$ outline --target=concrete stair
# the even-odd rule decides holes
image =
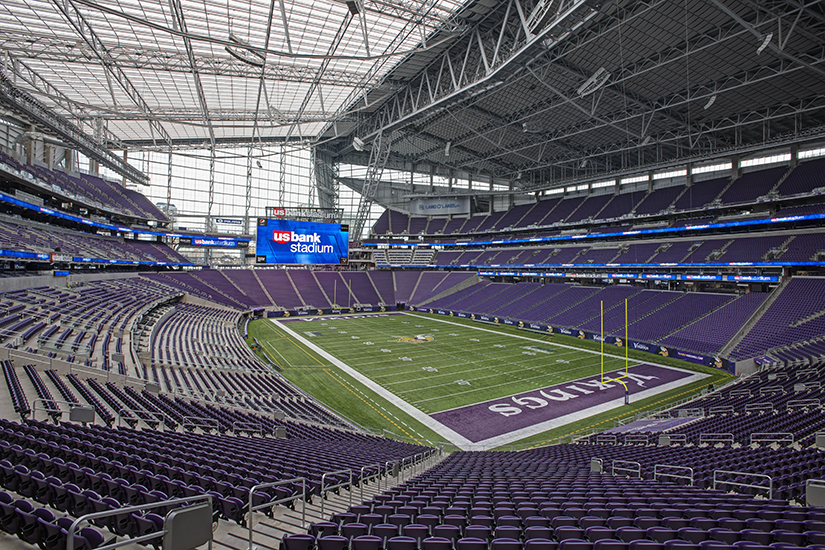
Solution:
[[[371,499],[375,496],[431,468],[443,460],[448,455],[440,453],[430,458],[423,464],[408,467],[402,470],[397,477],[384,476],[376,480],[371,480],[351,490],[342,487],[338,492],[330,491],[323,503],[323,513],[321,497],[315,496],[310,503],[296,500],[294,509],[283,506],[276,506],[271,517],[258,513],[252,513],[252,550],[280,550],[282,538],[290,534],[306,533],[311,523],[329,520],[333,514],[347,511],[351,506]],[[249,528],[240,526],[232,522],[222,520],[213,534],[213,548],[220,550],[249,550]]]

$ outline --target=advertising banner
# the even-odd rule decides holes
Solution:
[[[410,202],[410,215],[415,216],[435,216],[453,214],[468,214],[470,211],[470,197],[454,197],[452,198],[430,198],[412,199]]]

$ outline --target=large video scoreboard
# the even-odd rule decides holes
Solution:
[[[256,250],[256,264],[345,264],[348,260],[348,225],[266,218],[259,218],[257,225]]]

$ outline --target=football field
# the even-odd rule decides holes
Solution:
[[[321,371],[357,389],[363,401],[368,392],[374,405],[385,402],[398,411],[393,417],[410,428],[405,433],[417,432],[416,424],[463,448],[496,446],[516,441],[592,416],[625,406],[625,396],[636,402],[690,384],[717,378],[708,369],[659,364],[655,355],[649,355],[644,362],[624,356],[625,349],[607,345],[606,353],[573,347],[564,336],[531,332],[438,316],[404,312],[376,314],[270,319],[268,330],[257,332],[269,356],[284,366],[284,374],[300,386],[300,370]]]

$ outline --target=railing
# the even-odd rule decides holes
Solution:
[[[649,437],[647,434],[637,433],[630,433],[625,435],[624,442],[625,444],[629,444],[642,443],[646,445],[649,444]]]
[[[596,444],[602,444],[607,443],[615,445],[619,442],[615,434],[600,434],[596,436]]]
[[[733,406],[715,406],[708,409],[708,415],[721,414],[732,414],[736,411]]]
[[[267,508],[270,508],[276,505],[291,502],[300,498],[306,501],[307,489],[307,479],[303,477],[292,478],[292,479],[255,485],[249,490],[248,517],[247,523],[248,527],[248,550],[254,550],[253,539],[254,523],[252,517],[253,512]],[[277,500],[273,500],[261,504],[257,506],[253,506],[253,498],[256,490],[259,490],[288,484],[297,482],[301,482],[302,488],[301,494]],[[306,506],[301,506],[301,528],[306,528]]]
[[[768,499],[772,499],[772,478],[766,475],[747,472],[733,471],[715,470],[713,473],[713,489],[717,491],[717,485],[731,485],[739,487],[746,487],[761,490],[768,490]],[[748,477],[763,479],[768,481],[768,486],[729,480],[722,480],[717,477],[720,474],[725,475],[729,475],[750,476]]]
[[[620,460],[613,460],[611,464],[611,474],[615,476],[617,471],[636,475],[641,480],[641,466],[640,462]]]
[[[321,487],[320,485],[321,501],[320,512],[322,517],[324,517],[324,504],[326,500],[326,495],[329,490],[333,490],[345,487],[349,487],[349,506],[352,507],[353,479],[353,472],[349,468],[344,470],[334,471],[324,473],[321,478]],[[325,483],[327,476],[337,475],[338,474],[348,474],[349,476],[348,481],[339,483],[334,485],[326,486]]]
[[[693,486],[694,482],[694,472],[692,468],[683,466],[660,464],[656,464],[654,467],[654,480],[657,481],[661,478],[667,478],[684,479],[688,481],[688,486]]]
[[[201,500],[205,503],[199,506],[208,506],[211,519],[213,507],[211,495],[206,494],[190,497],[173,499],[149,504],[125,507],[83,515],[75,520],[67,531],[67,537],[66,550],[74,550],[74,536],[83,522],[89,521],[106,517],[117,516],[143,510],[172,507],[180,508],[184,505],[192,505],[185,508],[195,508]],[[126,538],[119,542],[97,547],[100,550],[109,550],[120,547],[149,541],[166,535],[168,532],[165,528],[160,530],[132,538]],[[209,528],[208,549],[212,549],[212,532]],[[164,525],[171,514],[174,510],[166,514]]]
[[[732,390],[729,395],[729,396],[733,398],[740,397],[748,398],[752,396],[752,391],[749,389],[741,389],[737,390]]]
[[[136,417],[148,425],[152,423],[157,423],[161,425],[165,428],[167,428],[169,424],[169,418],[165,413],[142,409],[127,409]],[[118,424],[120,427],[120,417]]]
[[[251,422],[252,423],[237,422],[233,422],[232,427],[232,432],[234,436],[240,432],[258,433],[262,437],[268,432],[263,425],[264,424]]]
[[[731,446],[734,442],[734,435],[731,433],[708,433],[704,434],[700,434],[699,441],[700,445],[704,443],[715,444],[713,443],[731,444]]]
[[[55,405],[62,404],[68,405],[72,408],[72,406],[83,407],[83,405],[79,403],[45,398],[37,398],[32,401],[32,420],[36,420],[36,416],[38,409],[37,404],[40,403],[45,406],[41,409],[48,413],[58,412],[62,414],[62,412],[58,406],[56,409],[46,407],[51,403]]]
[[[750,444],[759,443],[767,443],[769,444],[774,443],[792,445],[794,442],[794,434],[790,433],[752,433],[750,436]]]
[[[753,403],[745,405],[745,412],[752,412],[771,411],[775,408],[773,402],[762,402],[758,403]]]
[[[760,389],[759,394],[760,396],[780,394],[787,393],[783,386],[768,386]]]
[[[380,479],[382,475],[382,467],[380,463],[376,463],[374,464],[366,465],[361,467],[359,480],[360,492],[360,501],[364,503],[364,486],[368,480],[378,480],[380,490]],[[375,469],[374,473],[367,474],[367,469]]]
[[[191,427],[200,428],[206,431],[213,429],[219,432],[220,430],[220,424],[216,419],[204,417],[184,416],[181,424],[184,429]]]
[[[819,408],[821,404],[819,399],[811,398],[807,399],[792,400],[787,402],[786,406],[786,410],[789,411],[799,408]]]
[[[660,434],[660,441],[662,436],[668,437],[669,444],[678,444],[687,445],[687,438],[686,434]]]

